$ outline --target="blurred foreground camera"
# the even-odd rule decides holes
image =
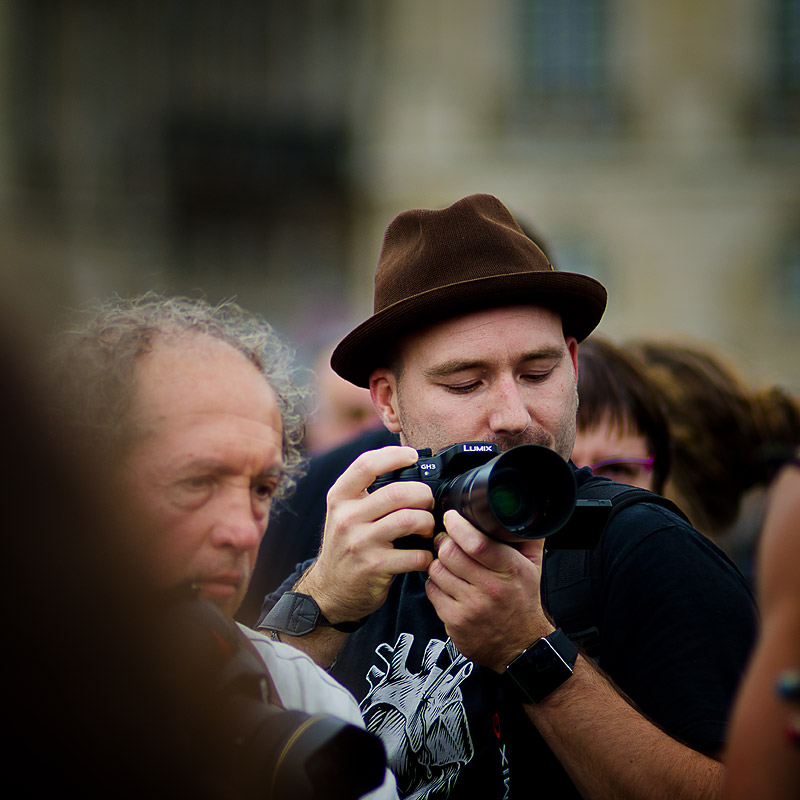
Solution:
[[[281,708],[272,680],[257,650],[234,623],[190,586],[169,593],[161,618],[166,664],[179,692],[190,682],[204,726],[213,731],[213,758],[220,760],[227,776],[229,796],[249,799],[290,800],[355,800],[383,783],[386,764],[385,750],[378,737],[333,715],[308,713]],[[192,723],[187,719],[187,737],[192,735]],[[191,675],[186,674],[185,665],[191,664]]]
[[[429,449],[418,450],[419,460],[413,466],[380,475],[369,488],[370,492],[397,481],[418,481],[430,485],[434,498],[434,513],[437,529],[441,529],[444,512],[454,508],[477,528],[494,539],[507,542],[546,537],[559,530],[571,517],[576,504],[576,482],[570,466],[554,451],[540,445],[521,445],[500,454],[496,444],[485,442],[469,442],[452,445],[432,455]],[[402,548],[412,544],[399,539],[394,543]]]

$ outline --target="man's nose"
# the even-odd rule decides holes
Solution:
[[[490,429],[495,433],[503,432],[515,434],[521,433],[531,424],[531,416],[520,386],[514,380],[509,380],[500,383],[493,399],[493,406],[489,419]]]
[[[229,547],[242,552],[246,552],[258,547],[265,530],[266,522],[253,506],[250,490],[242,488],[230,489],[224,502],[219,503],[215,528],[215,542],[218,546]]]

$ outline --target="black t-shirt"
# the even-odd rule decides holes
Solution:
[[[501,678],[492,671],[463,658],[451,644],[424,591],[425,572],[396,576],[386,602],[361,629],[350,635],[330,672],[357,696],[368,728],[382,737],[402,796],[414,798],[460,798],[579,797],[578,793],[525,714],[522,705],[506,693]],[[617,513],[601,540],[602,589],[599,613],[601,636],[600,666],[643,712],[670,735],[696,749],[713,754],[722,748],[729,709],[755,636],[756,618],[751,592],[741,574],[718,548],[669,510],[643,502]],[[579,487],[595,479],[587,469],[576,471]],[[291,585],[288,581],[270,600],[274,601]],[[544,559],[548,582],[555,579]]]

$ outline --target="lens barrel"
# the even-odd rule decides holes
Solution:
[[[446,510],[455,509],[486,534],[498,540],[510,542],[526,539],[541,538],[556,532],[568,521],[575,507],[577,496],[577,489],[573,472],[565,460],[548,448],[537,445],[521,445],[496,456],[484,464],[444,482],[435,495],[435,509],[443,515]]]

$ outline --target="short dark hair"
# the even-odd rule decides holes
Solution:
[[[670,440],[668,424],[662,409],[655,385],[649,379],[643,365],[634,356],[605,338],[593,334],[579,346],[578,363],[578,384],[579,406],[577,420],[578,430],[588,430],[605,418],[622,431],[632,429],[642,435],[653,458],[653,489],[658,493],[662,492],[670,471]]]

